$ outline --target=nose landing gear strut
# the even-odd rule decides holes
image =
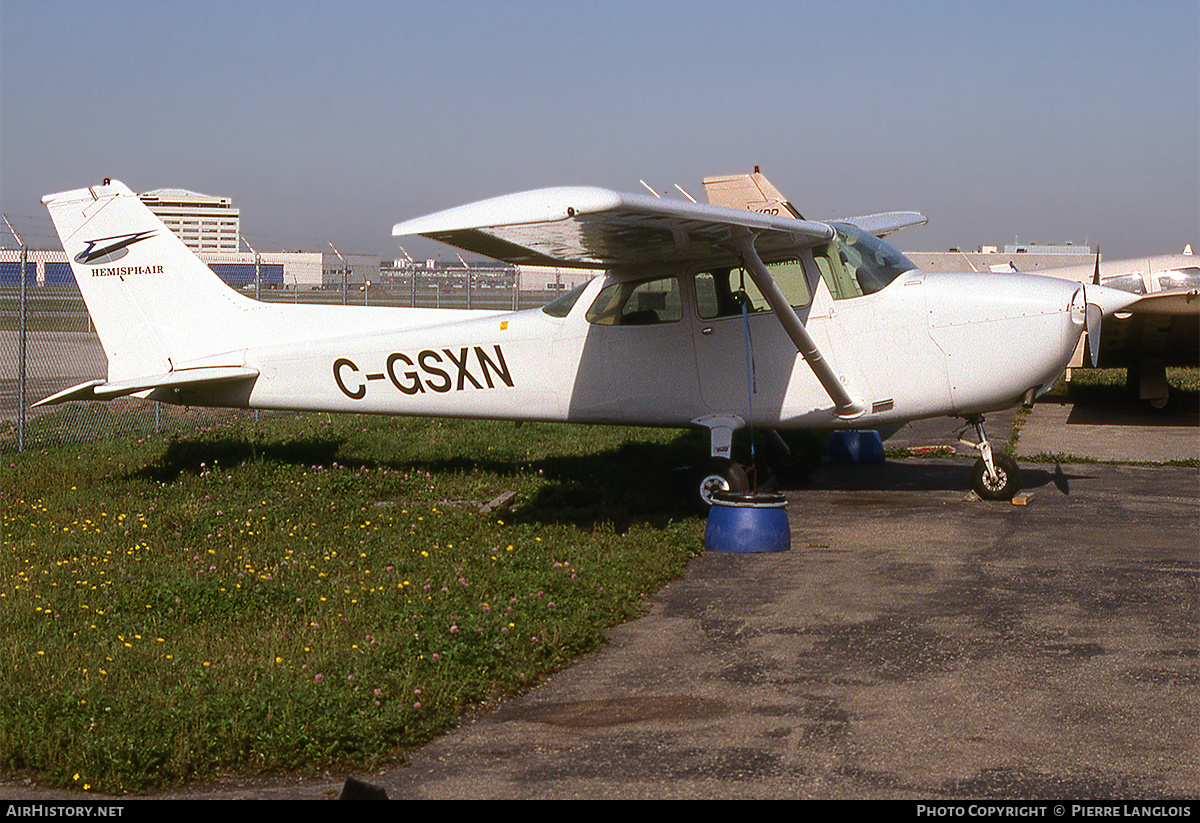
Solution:
[[[1011,500],[1020,489],[1020,473],[1016,461],[1008,455],[993,451],[984,427],[984,419],[980,414],[965,418],[968,425],[974,428],[979,440],[978,444],[961,438],[960,443],[980,451],[980,457],[972,469],[972,488],[979,497],[986,500]]]

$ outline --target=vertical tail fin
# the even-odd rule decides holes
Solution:
[[[798,211],[770,181],[755,166],[755,172],[748,174],[710,177],[703,180],[710,205],[742,209],[800,219],[804,219]]]
[[[110,382],[170,372],[184,363],[232,349],[231,341],[254,302],[231,290],[122,183],[105,181],[105,185],[48,195],[42,199],[53,221],[109,361]]]

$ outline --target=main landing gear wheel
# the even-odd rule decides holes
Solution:
[[[1011,500],[1020,489],[1020,473],[1016,461],[1008,455],[993,452],[992,458],[996,474],[994,478],[989,476],[984,460],[980,458],[974,465],[972,473],[972,488],[979,497],[986,500]]]
[[[780,477],[786,480],[803,480],[820,467],[824,450],[822,440],[812,431],[801,431],[789,432],[786,438],[777,431],[769,431],[768,435],[769,459],[771,466]]]
[[[727,458],[717,457],[710,457],[693,468],[691,474],[692,504],[698,513],[707,513],[713,503],[712,493],[723,491],[742,492],[749,489],[748,477],[742,467]]]

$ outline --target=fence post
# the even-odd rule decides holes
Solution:
[[[18,387],[18,453],[24,450],[26,412],[27,311],[27,291],[26,278],[28,259],[28,249],[22,242],[21,247],[19,282],[19,350],[18,356],[19,364]]]

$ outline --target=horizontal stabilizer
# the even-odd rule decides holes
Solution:
[[[33,406],[47,406],[72,401],[107,400],[153,389],[166,388],[194,387],[255,378],[260,373],[256,369],[244,367],[205,367],[190,369],[183,369],[163,374],[113,382],[91,380],[59,392],[37,402]]]

